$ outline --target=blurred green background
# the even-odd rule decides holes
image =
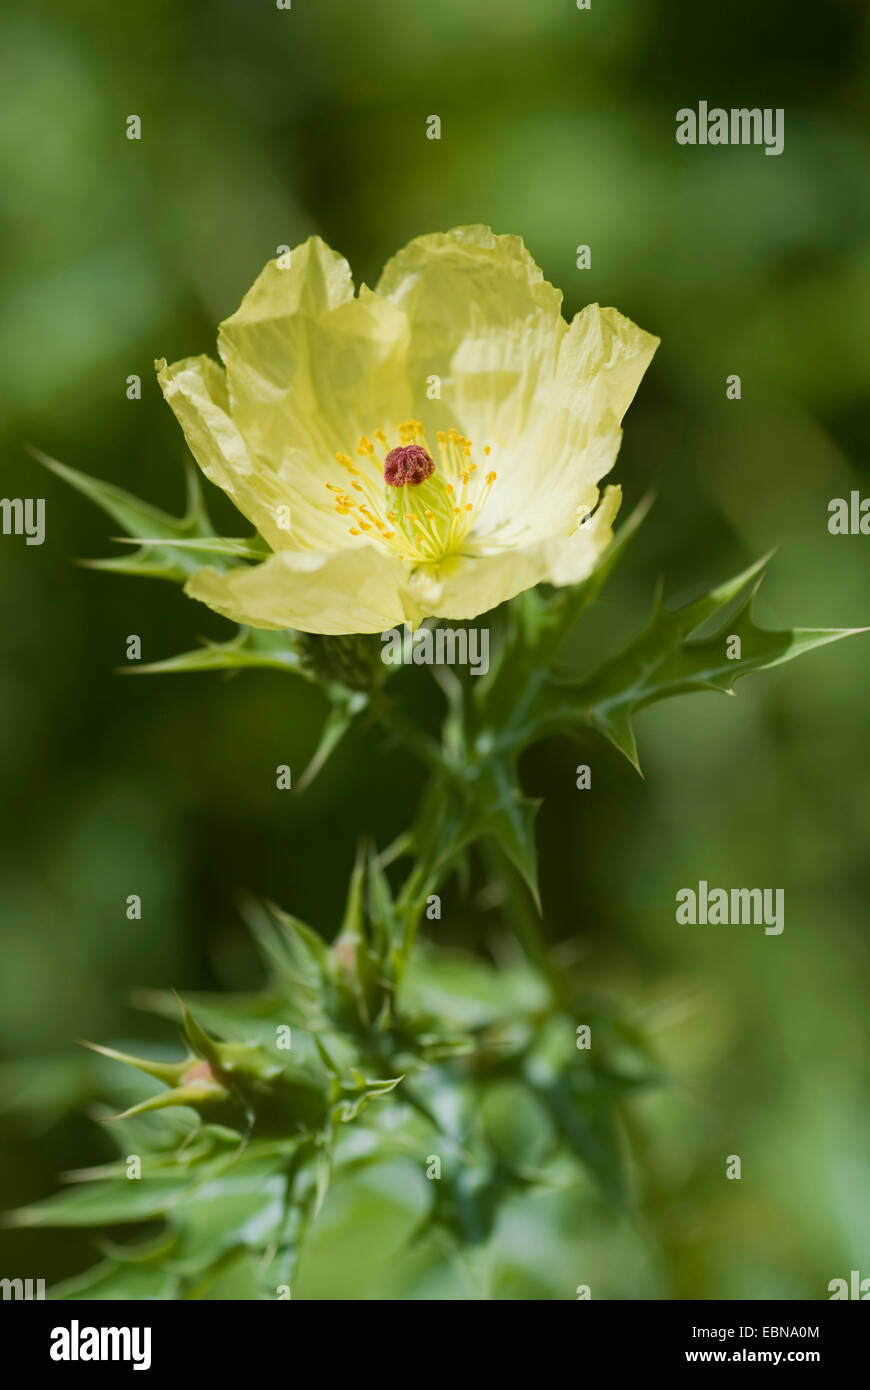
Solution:
[[[658,576],[682,599],[778,547],[758,608],[768,625],[857,626],[870,622],[870,539],[828,536],[827,501],[870,486],[866,450],[870,412],[870,160],[867,7],[844,0],[734,0],[729,5],[595,0],[587,13],[568,0],[297,0],[284,12],[270,0],[145,0],[121,8],[104,0],[30,0],[0,17],[0,402],[3,496],[46,497],[47,539],[41,548],[0,537],[0,754],[3,766],[0,1015],[3,1079],[2,1206],[11,1207],[53,1191],[59,1172],[106,1156],[105,1141],[87,1113],[74,1040],[166,1036],[130,1007],[135,986],[249,987],[259,976],[234,904],[244,890],[273,898],[331,935],[359,833],[387,842],[407,821],[420,786],[416,767],[373,734],[350,741],[304,799],[275,790],[275,765],[303,766],[325,711],[317,691],[278,675],[119,677],[128,633],[140,634],[146,661],[231,630],[172,586],[85,571],[70,561],[111,554],[112,524],[27,456],[26,442],[178,512],[182,505],[183,439],[153,380],[152,359],[214,351],[215,330],[278,247],[319,232],[370,285],[393,250],[418,233],[476,221],[522,236],[572,313],[591,300],[615,305],[663,341],[630,415],[616,474],[631,505],[653,484],[659,498],[642,536],[584,631],[577,657],[588,664],[644,620]],[[647,1154],[635,1218],[585,1200],[555,1221],[547,1202],[516,1212],[497,1237],[516,1265],[512,1295],[569,1298],[575,1281],[613,1298],[826,1298],[828,1281],[855,1268],[870,1277],[866,849],[870,828],[869,639],[856,638],[738,687],[738,699],[691,697],[651,709],[639,720],[645,782],[603,744],[539,746],[523,766],[528,791],[545,799],[538,824],[548,930],[584,953],[590,987],[640,1013],[654,1006],[671,1084],[636,1111]],[[371,1298],[382,1289],[402,1206],[389,1173],[378,1192],[339,1196],[326,1211],[309,1267],[308,1296]],[[785,933],[676,927],[673,894],[696,881],[786,888]],[[713,105],[785,108],[785,150],[676,146],[675,110],[703,99]],[[85,1233],[0,1232],[0,1274],[57,1280],[93,1262],[95,1246]],[[485,942],[487,912],[451,899],[438,932],[448,942]],[[593,766],[592,792],[574,789],[581,757]],[[142,921],[126,921],[127,894],[143,896]],[[727,1155],[742,1156],[743,1180],[725,1181]],[[743,399],[725,400],[727,374],[741,374]],[[142,401],[125,399],[128,374],[142,376]],[[426,116],[442,117],[441,142],[425,139]],[[413,1261],[400,1267],[399,1293],[413,1292]],[[126,116],[141,116],[142,140],[125,139]],[[575,268],[579,243],[591,246],[591,270]],[[240,531],[218,498],[212,515]],[[447,1280],[437,1296],[468,1296]]]

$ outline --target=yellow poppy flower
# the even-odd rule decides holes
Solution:
[[[585,578],[610,540],[621,490],[597,486],[614,464],[621,437],[620,423],[659,342],[613,309],[588,306],[568,324],[561,315],[561,294],[545,280],[521,239],[474,226],[415,238],[387,264],[376,290],[354,291],[349,264],[317,238],[310,238],[283,262],[271,261],[219,333],[220,365],[206,356],[157,365],[161,386],[202,471],[228,495],[274,551],[263,562],[226,571],[200,570],[186,583],[189,594],[240,624],[334,635],[378,632],[426,618],[471,619],[537,583],[572,585]]]

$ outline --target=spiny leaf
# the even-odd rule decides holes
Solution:
[[[868,629],[764,629],[755,622],[752,609],[764,560],[686,606],[670,611],[659,598],[650,623],[625,650],[579,681],[548,680],[535,697],[519,741],[525,743],[551,732],[576,732],[586,727],[600,731],[638,768],[632,717],[640,708],[665,698],[694,691],[713,690],[733,694],[733,684],[748,672],[775,667],[817,647]],[[712,636],[697,636],[709,621],[726,615]],[[742,593],[743,601],[734,612],[730,607]]]
[[[223,643],[206,641],[201,648],[153,663],[122,668],[125,674],[164,674],[249,667],[271,668],[305,675],[291,633],[242,628],[234,637]]]
[[[111,1225],[136,1222],[163,1215],[189,1194],[190,1180],[185,1177],[174,1180],[125,1181],[83,1187],[66,1191],[7,1215],[4,1219],[6,1225],[33,1227],[65,1227]]]
[[[571,1149],[591,1171],[605,1193],[618,1205],[624,1204],[628,1194],[625,1151],[613,1106],[595,1095],[579,1095],[568,1076],[535,1086],[535,1093],[549,1111]]]
[[[115,1118],[122,1120],[138,1115],[167,1108],[180,1107],[221,1109],[230,1098],[230,1092],[220,1085],[206,1079],[189,1081],[144,1100],[122,1112]]]
[[[308,765],[297,784],[297,792],[302,792],[308,788],[351,728],[368,707],[368,697],[361,692],[355,692],[346,698],[334,696],[332,707],[321,732],[317,748]]]
[[[261,904],[254,899],[246,905],[245,917],[260,948],[277,972],[277,983],[289,991],[290,1001],[304,1019],[307,1027],[314,1028],[325,1024],[325,991],[331,968],[329,949],[321,937],[299,919],[283,912],[273,904]]]
[[[540,801],[526,797],[520,788],[514,759],[501,756],[490,758],[481,764],[478,775],[468,783],[468,799],[461,829],[457,837],[457,844],[470,844],[480,836],[491,835],[522,876],[540,912],[534,825]]]
[[[170,538],[144,537],[140,539],[131,537],[112,537],[115,543],[128,545],[141,544],[145,546],[165,546],[194,553],[200,553],[209,557],[215,555],[238,559],[262,560],[269,552],[264,543],[256,537],[248,538],[214,536],[203,538]]]
[[[367,865],[368,908],[373,944],[382,963],[386,969],[390,944],[400,942],[402,934],[401,924],[389,881],[373,849],[368,856]]]
[[[116,485],[94,478],[52,458],[32,447],[30,451],[36,459],[112,517],[141,548],[134,556],[84,562],[90,567],[163,578],[182,583],[203,564],[196,551],[189,552],[178,542],[191,541],[213,542],[210,548],[220,564],[223,541],[218,539],[215,551],[215,534],[203,504],[197,477],[191,466],[187,466],[187,507],[184,517],[175,517],[143,501]]]
[[[339,1123],[347,1123],[357,1118],[360,1113],[371,1100],[380,1098],[391,1093],[403,1079],[403,1076],[382,1080],[367,1081],[361,1074],[357,1073],[353,1084],[343,1082],[343,1088],[349,1091],[350,1095],[337,1103],[333,1110],[333,1116]]]
[[[113,1060],[127,1064],[171,1086],[177,1085],[183,1076],[194,1063],[195,1059],[191,1057],[179,1062],[171,1063],[139,1058],[108,1047],[80,1039],[82,1045],[99,1054]]]
[[[383,1010],[393,985],[394,973],[391,958],[391,937],[389,924],[379,914],[369,910],[372,890],[366,873],[369,858],[383,878],[379,891],[381,898],[385,893],[388,913],[394,914],[394,906],[383,870],[383,862],[361,843],[358,848],[348,890],[342,924],[330,951],[330,955],[339,993],[344,989],[350,992],[360,1016],[368,1025]]]
[[[336,944],[343,938],[355,943],[362,940],[364,932],[364,898],[366,855],[361,843],[357,850],[346,897],[344,913]],[[384,867],[383,855],[379,857],[380,866]]]
[[[193,1051],[205,1060],[213,1068],[220,1070],[221,1066],[221,1058],[217,1044],[200,1026],[196,1021],[184,1000],[177,996],[182,1013],[183,1025],[186,1038]]]

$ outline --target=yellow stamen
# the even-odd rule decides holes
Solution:
[[[351,473],[350,492],[330,481],[325,485],[333,495],[334,509],[339,516],[350,516],[349,535],[378,542],[413,566],[429,564],[437,568],[440,561],[461,550],[467,537],[475,530],[497,474],[491,470],[481,477],[474,460],[472,442],[456,428],[435,431],[436,453],[431,454],[422,422],[410,418],[388,433],[402,445],[419,444],[436,460],[435,471],[421,483],[396,487],[384,482],[384,461],[392,446],[386,429],[374,429],[371,438],[361,434],[355,451],[366,463],[358,468],[346,452],[335,453],[336,461]],[[484,454],[488,457],[492,449],[485,445]]]

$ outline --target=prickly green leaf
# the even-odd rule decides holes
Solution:
[[[190,1046],[196,1054],[205,1060],[212,1068],[219,1069],[221,1065],[221,1059],[218,1045],[195,1020],[187,1004],[179,997],[178,1001],[182,1012],[182,1018],[185,1035]]]
[[[221,1115],[231,1098],[229,1093],[224,1087],[204,1079],[184,1083],[146,1099],[129,1108],[117,1118],[122,1120],[149,1112],[176,1107],[189,1107],[205,1114],[214,1112]]]
[[[461,828],[457,838],[459,844],[469,844],[483,836],[491,836],[520,874],[540,910],[534,825],[540,801],[525,797],[520,788],[514,759],[495,755],[482,763],[477,776],[468,783],[467,800]]]
[[[163,1062],[140,1058],[116,1050],[108,1047],[83,1040],[83,1044],[92,1051],[110,1059],[127,1064],[146,1074],[159,1080],[170,1086],[177,1086],[184,1075],[196,1061],[193,1056],[179,1062]]]
[[[344,1089],[348,1094],[345,1099],[340,1100],[334,1108],[335,1118],[342,1123],[347,1123],[357,1118],[365,1106],[373,1099],[378,1099],[391,1093],[403,1079],[401,1076],[383,1080],[367,1080],[358,1072],[352,1083],[342,1083]]]
[[[332,707],[321,732],[317,748],[308,765],[297,784],[297,791],[302,792],[308,788],[346,735],[368,707],[368,697],[360,692],[354,692],[346,697],[336,692],[333,696]]]
[[[156,662],[123,669],[132,674],[167,674],[216,670],[232,670],[248,667],[281,670],[304,675],[304,670],[294,644],[294,633],[241,628],[238,634],[225,643],[205,642],[201,648]]]
[[[640,708],[666,698],[693,691],[712,690],[733,694],[734,683],[749,672],[775,667],[819,646],[834,642],[862,629],[764,629],[755,622],[752,607],[762,561],[688,605],[670,611],[659,598],[648,626],[625,650],[579,681],[547,680],[535,698],[518,741],[525,743],[551,732],[576,732],[585,728],[596,729],[607,737],[637,768],[638,763],[632,718]],[[716,618],[723,620],[712,635],[701,635],[701,630]],[[734,611],[733,604],[742,594],[743,601]]]
[[[534,1016],[548,1006],[549,994],[545,981],[524,962],[514,965],[503,965],[497,970],[484,960],[456,951],[420,949],[412,958],[403,985],[406,1007],[415,1012],[421,1012],[448,1023],[472,1029],[480,1029],[527,1015]]]
[[[276,973],[276,985],[286,991],[292,1008],[284,1014],[298,1020],[311,1029],[325,1028],[328,1022],[326,1014],[327,990],[332,968],[329,948],[320,936],[300,920],[270,904],[261,904],[253,900],[247,907],[246,917],[256,942]]]
[[[16,1212],[6,1218],[11,1225],[33,1227],[66,1227],[112,1225],[143,1221],[164,1215],[185,1199],[191,1188],[187,1175],[173,1180],[121,1181],[78,1188],[60,1193]]]
[[[136,1301],[143,1300],[175,1301],[179,1296],[179,1277],[167,1268],[132,1266],[112,1261],[106,1261],[54,1287],[51,1291],[51,1299],[58,1300]]]
[[[536,1096],[544,1105],[569,1146],[591,1172],[604,1192],[616,1203],[624,1204],[628,1194],[626,1162],[624,1146],[612,1105],[593,1092],[583,1094],[573,1085],[570,1077],[564,1076],[535,1087]]]
[[[209,561],[215,556],[230,559],[261,561],[269,552],[258,538],[243,538],[219,536],[213,536],[202,538],[167,538],[147,537],[140,540],[129,537],[113,537],[117,544],[168,547],[194,555],[199,554]]]
[[[177,518],[141,500],[120,487],[89,476],[34,449],[31,453],[45,466],[112,517],[141,548],[134,556],[87,563],[92,567],[163,578],[182,583],[205,562],[198,549],[188,550],[181,543],[198,541],[220,567],[225,556],[225,539],[216,537],[203,503],[196,474],[189,465],[187,470],[188,504],[185,516]]]

